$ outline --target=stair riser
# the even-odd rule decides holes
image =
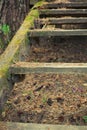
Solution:
[[[10,73],[13,74],[23,74],[38,73],[56,73],[54,74],[59,73],[74,73],[72,72],[77,73],[87,73],[87,63],[34,63],[24,62],[20,62],[10,67]]]
[[[49,3],[43,6],[45,8],[52,9],[53,8],[57,9],[55,8],[73,8],[76,9],[74,8],[79,9],[84,9],[82,8],[87,9],[87,2],[83,3],[85,2],[76,2],[64,3],[60,2],[62,3]]]

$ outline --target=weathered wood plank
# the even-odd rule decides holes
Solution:
[[[15,74],[22,74],[37,73],[69,73],[74,72],[78,73],[76,72],[83,73],[87,73],[87,63],[35,63],[23,62],[19,62],[15,64],[10,67],[10,73]]]
[[[82,29],[68,30],[58,29],[52,30],[51,28],[49,29],[38,29],[30,30],[29,33],[29,37],[40,37],[53,36],[87,36],[87,29]]]
[[[71,125],[73,126],[69,125],[58,125],[46,124],[42,124],[28,123],[18,123],[6,122],[8,123],[4,122],[0,122],[0,127],[1,129],[0,130],[87,130],[87,126],[79,126]]]
[[[65,8],[63,7],[70,8],[87,8],[87,1],[83,2],[84,1],[80,2],[69,2],[65,3],[61,2],[55,2],[47,3],[42,6],[45,8]]]
[[[82,24],[87,23],[87,17],[78,18],[70,17],[72,18],[65,17],[67,18],[48,18],[44,19],[46,18],[42,19],[38,19],[34,21],[37,22],[41,24],[46,24],[44,23],[51,24]]]
[[[41,15],[58,15],[56,16],[61,15],[67,15],[65,16],[70,15],[87,15],[87,9],[40,9],[39,11]]]

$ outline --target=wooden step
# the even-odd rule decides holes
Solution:
[[[44,8],[87,8],[87,1],[85,0],[85,2],[81,1],[83,2],[69,2],[65,3],[61,2],[50,2],[43,5]]]
[[[76,72],[81,73],[87,73],[87,63],[36,63],[32,62],[34,63],[29,62],[31,63],[27,62],[19,62],[15,64],[13,64],[10,68],[10,73],[15,74],[22,74],[37,73],[71,73],[75,72],[78,73]]]
[[[73,126],[69,125],[58,125],[46,124],[42,124],[28,123],[20,123],[14,122],[16,123],[12,122],[0,122],[0,130],[87,130],[87,126],[79,126],[71,125]]]
[[[63,18],[48,18],[44,19],[46,18],[40,19],[35,20],[36,23],[40,23],[42,25],[46,23],[49,24],[83,24],[87,23],[87,17],[75,18],[73,17],[69,18],[71,17],[67,17]]]
[[[80,18],[83,14],[85,16],[86,15],[87,17],[87,9],[40,9],[39,11],[41,15],[49,16],[47,15],[54,16],[54,15],[58,16],[63,15],[61,16],[67,15],[65,16],[72,15],[80,15]]]
[[[70,30],[56,29],[52,30],[51,28],[49,29],[38,29],[30,30],[29,33],[29,37],[40,37],[53,36],[87,36],[87,29],[78,29]]]

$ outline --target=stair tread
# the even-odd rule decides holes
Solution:
[[[64,2],[66,3],[62,2],[50,2],[46,3],[42,6],[45,8],[54,8],[63,7],[67,7],[70,8],[68,7],[72,8],[70,7],[75,8],[83,8],[87,7],[87,2]]]
[[[38,63],[34,62],[17,62],[17,63],[12,65],[10,68],[10,73],[17,74],[22,74],[37,73],[47,73],[45,72],[50,73],[67,73],[71,72],[69,73],[73,72],[86,73],[87,73],[87,63],[44,63],[36,62]]]
[[[70,30],[58,29],[54,29],[48,28],[50,29],[43,28],[45,29],[39,29],[29,30],[29,37],[39,37],[43,36],[41,37],[48,36],[82,36],[80,35],[85,36],[87,35],[87,29],[74,29]]]
[[[87,130],[87,126],[77,126],[63,125],[54,125],[48,124],[50,125],[46,124],[42,124],[28,123],[20,123],[6,122],[8,123],[4,122],[0,122],[0,126],[1,130],[51,130],[49,129],[56,130],[63,130],[67,129],[68,130],[73,130],[71,129],[76,130]]]
[[[64,8],[60,9],[41,9],[39,10],[40,14],[50,15],[54,14],[59,15],[65,15],[63,14],[67,15],[70,14],[68,15],[75,14],[87,14],[87,9],[67,9]]]
[[[77,24],[82,23],[87,23],[87,17],[83,17],[79,18],[75,17],[67,17],[57,18],[53,17],[55,18],[50,17],[52,18],[41,18],[43,19],[40,18],[35,20],[35,22],[40,22],[40,24],[46,24],[44,23],[53,24],[58,24],[71,23],[79,23]]]

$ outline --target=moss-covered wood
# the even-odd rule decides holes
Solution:
[[[32,124],[26,123],[11,123],[7,122],[9,123],[0,122],[0,126],[1,130],[87,130],[87,126],[79,126],[71,125],[73,126],[67,125],[51,125],[43,124],[45,125],[41,124],[36,124],[30,123]]]
[[[29,28],[30,28],[35,25],[34,24],[35,17],[36,19],[39,15],[39,13],[38,9],[33,9],[33,11],[32,9],[28,15],[27,15],[23,23],[20,28],[15,35],[9,44],[7,48],[3,54],[1,55],[0,60],[0,75],[4,75],[4,74],[7,70],[9,67],[11,63],[14,59],[14,57],[18,50],[20,46],[23,42],[26,42],[27,34],[29,32]],[[44,3],[42,2],[40,2],[40,5]]]
[[[29,44],[29,40],[28,39],[27,34],[30,28],[34,26],[34,21],[37,17],[38,19],[39,13],[39,12],[37,8],[34,8],[33,10],[32,8],[30,12],[29,12],[21,26],[13,38],[4,52],[0,57],[0,103],[2,102],[1,99],[2,101],[2,96],[5,90],[6,92],[8,88],[9,90],[9,85],[8,81],[9,79],[9,75],[8,71],[9,67],[14,60],[19,59],[19,56],[18,58],[20,51],[22,56],[22,52],[21,51],[23,47],[20,46],[23,45],[27,45]],[[39,4],[40,6],[43,5],[44,1],[43,0],[41,1],[37,4],[34,6],[37,7]],[[26,46],[25,48],[27,48]]]

